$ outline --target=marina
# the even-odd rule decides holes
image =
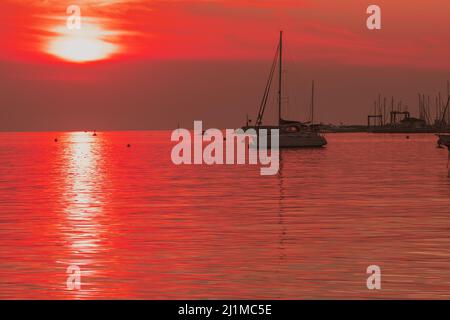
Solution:
[[[450,91],[449,84],[447,81],[447,97],[443,102],[440,91],[435,98],[435,110],[434,115],[432,112],[430,95],[418,94],[419,101],[418,106],[418,111],[419,117],[413,117],[407,105],[403,105],[401,100],[396,104],[393,97],[391,98],[390,111],[387,110],[387,97],[382,98],[380,94],[374,104],[374,113],[367,115],[367,131],[374,133],[450,133],[450,114],[449,110],[450,96]]]

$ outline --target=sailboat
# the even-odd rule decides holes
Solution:
[[[247,117],[247,124],[241,129],[245,130],[250,129],[255,129],[258,134],[259,129],[267,129],[269,134],[271,129],[279,129],[279,148],[286,148],[315,147],[321,147],[327,144],[327,140],[314,128],[313,120],[314,100],[314,87],[313,85],[312,112],[312,118],[311,125],[298,121],[286,120],[282,118],[282,84],[283,48],[283,32],[280,30],[280,36],[279,43],[271,69],[269,77],[261,103],[256,122],[254,126],[250,126],[249,120]],[[262,122],[274,76],[278,64],[279,79],[278,84],[278,125],[274,126],[263,126]]]

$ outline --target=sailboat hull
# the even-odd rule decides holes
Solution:
[[[319,148],[327,145],[327,141],[325,137],[315,132],[297,132],[295,133],[280,133],[279,138],[279,148]],[[267,138],[267,147],[271,148],[271,140],[270,135]],[[261,146],[263,144],[258,140],[258,146]],[[256,142],[256,138],[252,141]]]
[[[327,144],[327,140],[323,136],[316,133],[301,133],[299,134],[284,134],[280,135],[279,144],[279,148],[305,148],[322,147]]]

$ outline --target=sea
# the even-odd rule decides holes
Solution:
[[[0,298],[5,299],[392,299],[450,299],[450,181],[447,149],[437,149],[437,137],[430,134],[327,133],[328,146],[318,149],[297,149],[281,150],[279,171],[276,175],[261,176],[259,165],[175,165],[171,160],[172,143],[169,131],[129,131],[125,132],[84,132],[0,133]],[[367,283],[372,265],[380,268],[380,288],[370,289]]]

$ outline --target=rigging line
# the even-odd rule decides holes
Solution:
[[[262,123],[262,119],[265,112],[265,111],[267,104],[268,98],[270,94],[271,85],[273,82],[273,80],[275,72],[276,66],[276,62],[273,67],[271,76],[270,81],[270,83],[267,90],[264,102],[264,104],[261,116],[260,122]],[[276,54],[275,61],[276,61],[278,57]]]
[[[442,118],[442,122],[445,121],[446,114],[448,111],[450,99],[450,95],[449,94],[446,106],[444,110]]]
[[[266,85],[263,97],[260,106],[256,123],[257,127],[258,126],[262,124],[262,120],[265,110],[267,102],[268,97],[273,79],[274,73],[276,68],[279,52],[279,46],[278,44],[275,55],[270,72],[268,81]]]
[[[257,126],[258,126],[262,124],[262,120],[265,110],[267,102],[268,97],[270,93],[271,84],[273,80],[273,76],[276,68],[276,63],[278,56],[279,49],[279,45],[278,45],[275,56],[269,76],[268,82],[267,82],[265,90],[261,104],[259,114],[258,113]]]

